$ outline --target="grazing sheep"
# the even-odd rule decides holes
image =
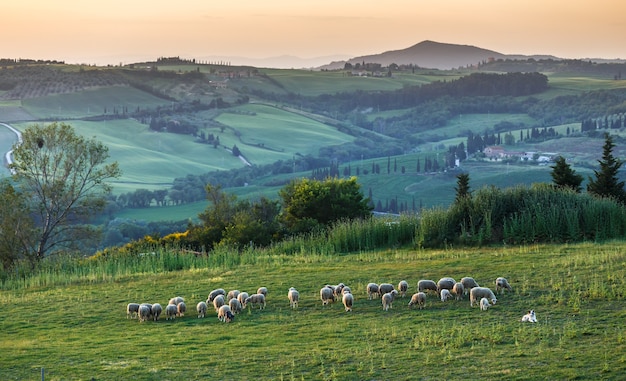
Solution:
[[[145,304],[141,304],[139,308],[138,313],[138,317],[140,322],[142,322],[146,321],[150,318],[151,312],[151,307]]]
[[[207,303],[212,303],[216,296],[221,295],[225,296],[226,294],[225,290],[221,288],[219,288],[211,291],[208,296]]]
[[[298,307],[299,297],[299,292],[293,287],[291,287],[288,291],[288,298],[290,305],[291,308],[295,309]]]
[[[219,308],[218,313],[218,320],[219,320],[226,323],[227,322],[231,322],[233,321],[235,317],[230,308],[228,305],[223,305]]]
[[[437,284],[432,280],[420,280],[418,283],[418,292],[427,292],[425,291],[430,290],[436,292],[437,292]]]
[[[237,298],[240,293],[240,291],[238,290],[230,290],[227,295],[226,298],[227,301],[229,301],[234,298]]]
[[[401,297],[405,297],[406,293],[408,290],[409,286],[407,281],[403,280],[399,282],[398,287],[399,292]]]
[[[463,277],[461,280],[461,282],[464,288],[464,293],[467,294],[471,288],[476,287],[480,287],[478,283],[471,277]]]
[[[527,322],[536,323],[537,321],[536,315],[534,310],[530,310],[529,312],[522,317],[521,321],[523,322]]]
[[[333,289],[329,287],[326,286],[320,289],[320,296],[323,305],[326,305],[335,301],[335,298]]]
[[[480,309],[483,311],[487,311],[490,306],[489,300],[486,298],[484,297],[480,299]]]
[[[442,302],[445,302],[452,297],[452,296],[449,290],[447,289],[442,289],[441,291],[440,298]]]
[[[177,314],[178,314],[178,310],[177,305],[172,304],[168,304],[165,311],[166,313],[166,320],[174,320]]]
[[[333,287],[334,290],[333,291],[335,296],[338,297],[342,295],[345,284],[343,283],[339,283],[338,285],[334,286]]]
[[[419,309],[423,309],[425,305],[426,298],[426,294],[423,292],[418,292],[414,294],[413,294],[409,303],[408,304],[409,308],[415,305],[417,305]]]
[[[343,306],[344,304],[345,310],[346,312],[350,312],[352,311],[352,307],[354,302],[354,298],[352,294],[348,292],[344,293],[343,292],[342,300]]]
[[[212,302],[216,313],[217,312],[221,306],[226,304],[224,295],[217,295],[213,300]]]
[[[456,295],[455,296],[456,300],[461,300],[463,296],[465,293],[465,289],[464,285],[460,282],[456,282],[452,290],[452,293]]]
[[[246,308],[245,300],[249,297],[249,294],[246,292],[241,292],[238,296],[237,298],[241,304],[244,309]]]
[[[178,313],[177,315],[181,317],[183,317],[186,311],[186,304],[183,302],[179,302],[177,306]]]
[[[172,304],[177,305],[182,302],[184,302],[184,298],[177,296],[178,297],[174,297],[169,300],[168,304]]]
[[[342,293],[342,294],[351,293],[352,293],[351,290],[351,288],[347,286],[345,286],[344,288],[343,286]]]
[[[512,292],[512,288],[507,279],[502,277],[499,277],[495,280],[496,292],[504,292],[505,289]]]
[[[203,318],[207,315],[206,314],[208,307],[206,303],[207,302],[201,301],[197,304],[196,309],[198,314],[198,318]]]
[[[266,287],[259,287],[257,290],[257,294],[261,294],[265,296],[267,296],[268,290]]]
[[[386,293],[388,293],[395,289],[395,288],[392,284],[388,283],[381,283],[379,286],[379,294],[382,295]]]
[[[148,318],[151,318],[152,316],[152,304],[148,303],[142,303],[140,304],[140,308],[141,310],[141,306],[146,306],[148,309]]]
[[[238,299],[233,298],[233,299],[230,300],[228,304],[230,308],[233,313],[237,314],[241,312],[243,308],[241,303],[240,303]]]
[[[489,299],[492,304],[496,304],[497,300],[492,290],[486,287],[475,287],[470,290],[470,306],[474,307],[473,306],[474,302],[478,303],[480,299],[484,297]]]
[[[153,304],[151,309],[152,315],[154,321],[158,321],[159,318],[162,312],[162,306],[158,303],[154,303],[156,304]]]
[[[392,304],[394,299],[398,293],[397,290],[393,289],[393,290],[382,295],[382,298],[381,296],[383,310],[388,311],[390,307],[391,308],[392,308]]]
[[[378,297],[379,295],[379,288],[378,284],[374,283],[368,283],[366,290],[368,295],[368,300],[372,300],[374,296]]]
[[[127,318],[137,318],[139,310],[140,304],[136,303],[129,303],[127,306]]]
[[[440,279],[437,283],[437,293],[440,294],[443,289],[447,289],[448,291],[452,290],[453,287],[456,282],[453,278],[447,277],[445,277]]]
[[[257,294],[250,295],[245,301],[245,304],[247,307],[248,303],[252,303],[254,305],[258,304],[259,305],[259,309],[264,309],[266,306],[266,299],[264,294],[257,293]]]

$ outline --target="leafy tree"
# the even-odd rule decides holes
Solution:
[[[28,200],[13,187],[8,180],[3,180],[0,184],[0,259],[4,269],[8,269],[17,261],[24,258],[32,260],[30,249],[32,245],[33,229],[33,222],[30,216],[28,205]]]
[[[457,176],[457,187],[455,187],[456,194],[455,199],[455,203],[459,203],[465,199],[471,196],[469,182],[470,178],[468,173],[462,173]]]
[[[551,166],[552,170],[551,174],[553,181],[554,185],[560,188],[569,188],[573,190],[578,193],[582,191],[581,184],[583,180],[583,176],[576,173],[566,162],[565,157],[559,156],[556,160],[554,166]]]
[[[282,200],[283,212],[282,220],[288,231],[292,233],[302,233],[325,227],[338,220],[347,219],[364,218],[369,216],[372,210],[368,199],[364,198],[355,176],[347,179],[328,178],[322,181],[305,179],[294,180],[278,192]]]
[[[71,126],[63,123],[53,123],[48,125],[33,124],[23,132],[23,142],[13,146],[14,163],[9,166],[15,173],[14,177],[23,192],[30,199],[37,229],[36,242],[33,248],[35,258],[39,260],[51,252],[72,246],[80,241],[94,238],[94,229],[82,224],[89,217],[102,209],[106,204],[106,195],[112,190],[105,180],[119,177],[121,172],[117,163],[105,164],[109,156],[107,147],[94,139],[88,139],[77,135]]]
[[[623,163],[613,156],[612,151],[615,145],[610,135],[605,132],[605,143],[603,147],[603,153],[602,160],[598,160],[600,166],[600,170],[594,170],[595,175],[595,179],[589,177],[589,181],[587,187],[588,192],[597,196],[614,198],[621,203],[626,203],[626,194],[623,181],[619,181],[617,175],[620,168]]]

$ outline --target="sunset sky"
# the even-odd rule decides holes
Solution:
[[[626,2],[621,0],[410,0],[369,1],[365,0],[178,0],[109,0],[100,2],[80,0],[20,0],[2,2],[0,9],[0,58],[57,59],[68,63],[107,64],[130,63],[165,56],[202,59],[221,56],[263,58],[284,55],[306,58],[337,55],[352,57],[406,48],[424,40],[476,46],[506,54],[550,54],[565,58],[626,58]]]

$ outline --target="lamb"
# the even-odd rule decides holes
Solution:
[[[391,308],[392,308],[392,304],[394,299],[398,293],[395,289],[382,295],[381,299],[382,301],[383,310],[388,311],[390,307]]]
[[[229,301],[234,298],[237,298],[240,293],[240,291],[238,290],[230,290],[227,295],[226,298],[227,301]]]
[[[266,299],[264,294],[263,294],[257,293],[259,294],[254,294],[249,296],[245,301],[245,306],[249,303],[251,303],[255,305],[257,304],[259,305],[259,309],[264,309],[266,306]]]
[[[298,307],[299,296],[299,292],[293,287],[291,287],[288,292],[288,299],[290,303],[290,307],[294,309]]]
[[[207,303],[212,303],[216,296],[217,297],[219,295],[224,295],[225,297],[226,293],[225,290],[221,288],[219,288],[211,291],[208,296]]]
[[[447,277],[445,277],[440,279],[437,283],[437,291],[439,295],[443,289],[447,289],[448,291],[452,290],[453,287],[456,282],[453,278]]]
[[[505,289],[512,292],[512,288],[507,279],[502,277],[498,277],[495,281],[496,288],[496,292],[504,292]]]
[[[178,316],[183,317],[186,311],[186,304],[183,302],[179,302],[177,306]]]
[[[198,318],[203,318],[207,315],[206,314],[208,307],[206,302],[202,301],[201,301],[197,304],[196,309],[198,314]]]
[[[246,308],[245,300],[249,297],[249,294],[246,292],[241,292],[238,296],[237,298],[241,304],[243,308]]]
[[[180,297],[181,296],[177,296],[172,298],[171,298],[168,303],[168,304],[172,304],[177,305],[181,302],[184,302],[184,298]]]
[[[178,310],[177,305],[172,304],[168,304],[165,311],[166,313],[166,320],[174,320],[177,314],[178,314]]]
[[[241,303],[240,303],[238,299],[233,298],[233,299],[230,300],[228,304],[232,312],[236,314],[241,312],[243,308]]]
[[[464,285],[460,282],[456,282],[452,290],[452,293],[456,295],[455,296],[456,300],[461,300],[463,296],[465,293],[465,289]]]
[[[342,301],[343,304],[345,308],[346,313],[347,312],[351,312],[354,300],[354,298],[352,294],[348,292],[344,293],[343,292]]]
[[[162,312],[162,306],[158,303],[154,303],[156,304],[153,304],[151,309],[152,315],[154,321],[158,321],[159,318]]]
[[[223,305],[219,308],[218,313],[218,320],[219,320],[226,323],[227,322],[231,322],[233,321],[235,317],[230,308],[228,305]]]
[[[427,292],[425,291],[430,290],[436,292],[437,292],[437,284],[432,280],[420,280],[418,283],[418,292]]]
[[[486,298],[484,297],[480,299],[480,309],[483,311],[487,311],[490,306],[489,300]]]
[[[216,313],[217,312],[221,306],[226,304],[224,295],[217,295],[213,300],[212,302]]]
[[[395,289],[395,288],[392,284],[388,283],[381,283],[379,286],[379,294],[382,295],[386,293],[388,293]]]
[[[127,318],[137,318],[139,310],[140,305],[137,303],[129,303],[127,306]]]
[[[323,305],[326,305],[335,301],[335,298],[333,289],[329,287],[326,286],[320,289],[320,296]]]
[[[492,290],[486,287],[475,287],[470,290],[470,306],[474,306],[474,302],[478,303],[480,299],[484,297],[489,299],[492,304],[496,305],[497,300]]]
[[[527,322],[536,323],[537,321],[536,315],[534,310],[530,310],[529,312],[522,317],[521,321],[523,322]]]
[[[150,318],[151,312],[151,307],[145,304],[143,304],[139,306],[138,315],[139,321],[142,322],[146,321]]]
[[[374,283],[368,283],[366,290],[368,295],[368,300],[372,300],[375,294],[377,297],[379,294],[379,288],[378,284]]]
[[[462,286],[463,284],[465,294],[467,294],[471,288],[476,287],[480,287],[478,283],[471,277],[463,277],[461,280]]]
[[[452,297],[450,291],[447,289],[442,289],[441,291],[440,298],[442,302],[445,302]]]
[[[268,290],[266,287],[259,287],[257,290],[257,294],[261,294],[265,296],[267,296]]]
[[[407,291],[409,286],[407,281],[403,280],[401,280],[398,285],[398,289],[401,297],[405,297]]]
[[[415,305],[417,305],[419,309],[423,309],[425,305],[426,298],[426,294],[423,292],[418,292],[414,294],[413,294],[409,303],[408,304],[409,308]]]

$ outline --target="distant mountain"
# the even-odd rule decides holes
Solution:
[[[355,57],[345,61],[337,61],[321,67],[319,69],[332,69],[343,68],[346,62],[353,64],[365,62],[368,63],[379,63],[385,67],[393,63],[400,65],[407,65],[412,64],[424,68],[429,68],[447,70],[477,64],[480,62],[492,59],[505,59],[548,58],[559,59],[553,56],[537,56],[507,55],[495,51],[479,48],[474,46],[442,43],[427,40],[405,49],[390,51],[378,54]]]

